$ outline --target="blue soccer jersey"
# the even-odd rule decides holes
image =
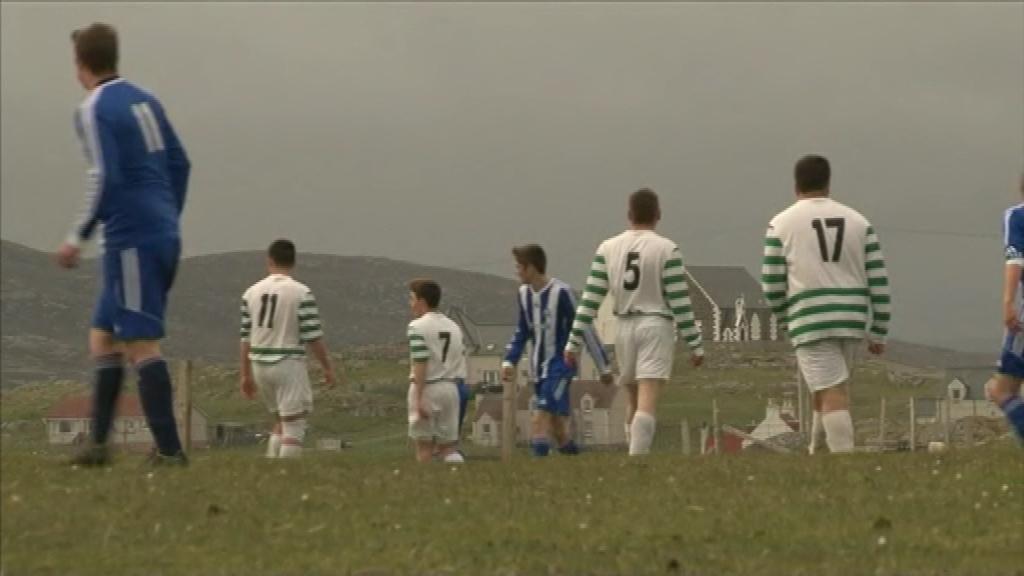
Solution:
[[[179,217],[184,205],[191,164],[160,103],[153,95],[118,77],[114,77],[97,85],[75,113],[75,127],[82,144],[88,166],[88,182],[84,207],[67,238],[68,243],[76,245],[91,238],[98,223],[103,225],[105,246],[109,249],[121,249],[158,239],[176,239],[179,235]]]
[[[1024,203],[1006,210],[1004,217],[1004,250],[1006,265],[1024,267]],[[1017,378],[1024,379],[1024,332],[1009,332],[1005,335],[1003,348],[999,364],[999,372]],[[1024,285],[1018,288],[1017,300],[1016,304],[1018,317],[1024,320],[1024,308],[1021,296],[1024,292]],[[1021,283],[1024,284],[1024,276]]]

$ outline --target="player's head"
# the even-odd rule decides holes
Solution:
[[[267,251],[268,259],[268,267],[273,271],[289,271],[294,268],[296,260],[296,249],[294,243],[286,239],[279,239],[272,242]]]
[[[831,172],[829,161],[824,157],[817,155],[806,155],[796,163],[794,170],[795,190],[798,196],[829,196]]]
[[[649,188],[642,188],[632,193],[629,198],[628,217],[631,224],[635,227],[655,227],[660,220],[661,216],[659,201],[657,194]]]
[[[546,273],[546,255],[542,247],[536,244],[526,244],[526,245],[514,247],[512,253],[516,261],[516,269],[517,275],[521,282],[528,284],[545,275]]]
[[[116,31],[112,26],[102,23],[94,23],[89,26],[75,30],[71,34],[71,38],[74,48],[78,80],[84,88],[89,89],[93,88],[97,81],[109,76],[117,74],[118,54],[118,40]]]
[[[436,310],[440,304],[441,296],[441,287],[433,280],[421,278],[413,280],[409,284],[410,298],[410,307],[413,314],[417,318],[428,312]]]

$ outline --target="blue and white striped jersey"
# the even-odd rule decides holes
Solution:
[[[530,352],[530,373],[532,381],[546,378],[551,371],[560,371],[564,366],[563,352],[569,340],[576,311],[576,302],[571,286],[557,279],[551,279],[545,287],[536,292],[530,285],[521,285],[518,296],[519,316],[517,329],[506,349],[505,365],[517,365],[528,342],[532,346]],[[601,342],[591,325],[584,333],[584,342],[599,371],[603,374],[611,371],[610,363]]]
[[[179,236],[179,217],[184,205],[191,164],[160,103],[153,95],[118,77],[113,77],[94,88],[75,113],[75,125],[89,168],[85,205],[67,238],[68,243],[77,245],[91,237],[97,225],[102,222],[106,247],[114,249],[127,248],[148,240]]]

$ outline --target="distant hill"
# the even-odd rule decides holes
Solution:
[[[310,286],[318,298],[329,344],[337,346],[402,343],[409,318],[406,284],[411,278],[426,276],[437,280],[444,289],[443,306],[458,305],[484,318],[514,318],[516,282],[504,278],[478,273],[423,266],[388,259],[301,254],[295,277]],[[88,261],[71,273],[57,268],[47,254],[4,240],[0,244],[0,305],[2,309],[0,382],[5,386],[54,378],[80,378],[87,367],[86,336],[98,283],[98,262]],[[236,362],[238,341],[238,304],[242,291],[265,274],[265,255],[261,252],[239,252],[183,259],[169,309],[167,354],[221,362]]]
[[[295,277],[312,287],[319,301],[329,343],[333,346],[383,345],[402,343],[408,318],[406,281],[426,275],[439,281],[444,289],[443,307],[458,305],[482,322],[512,322],[515,316],[515,281],[491,275],[425,266],[390,259],[325,255],[301,255]],[[0,383],[3,387],[60,378],[82,379],[89,367],[86,348],[86,336],[98,282],[98,262],[86,260],[80,268],[71,272],[56,268],[49,255],[12,242],[0,241],[0,309],[3,315],[0,324]],[[193,257],[183,260],[171,302],[166,353],[172,356],[233,363],[237,361],[238,301],[243,290],[264,275],[264,253],[253,251]],[[886,358],[905,365],[932,368],[990,364],[990,357],[894,341]]]

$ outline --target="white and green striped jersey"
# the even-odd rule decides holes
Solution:
[[[430,384],[442,381],[454,382],[459,379],[466,379],[467,371],[463,335],[459,325],[440,312],[432,311],[409,323],[407,335],[409,344],[411,362],[416,363],[427,362],[426,384]]]
[[[829,338],[865,338],[882,343],[887,337],[891,311],[890,287],[884,258],[878,237],[866,218],[856,211],[829,198],[809,198],[800,200],[771,220],[765,240],[762,280],[764,294],[779,320],[786,325],[792,345],[798,346]]]
[[[246,290],[241,300],[241,340],[250,343],[249,360],[262,363],[275,363],[287,357],[305,357],[305,344],[315,341],[323,336],[321,321],[316,301],[311,291],[303,284],[286,275],[272,274]]]
[[[605,241],[600,245],[594,258],[581,301],[578,307],[571,336],[566,350],[574,353],[579,350],[585,328],[591,325],[604,298],[610,294],[613,302],[613,311],[616,316],[660,316],[674,322],[681,338],[686,341],[694,353],[703,354],[701,334],[695,324],[682,257],[678,247],[671,241],[650,230],[629,230]]]

